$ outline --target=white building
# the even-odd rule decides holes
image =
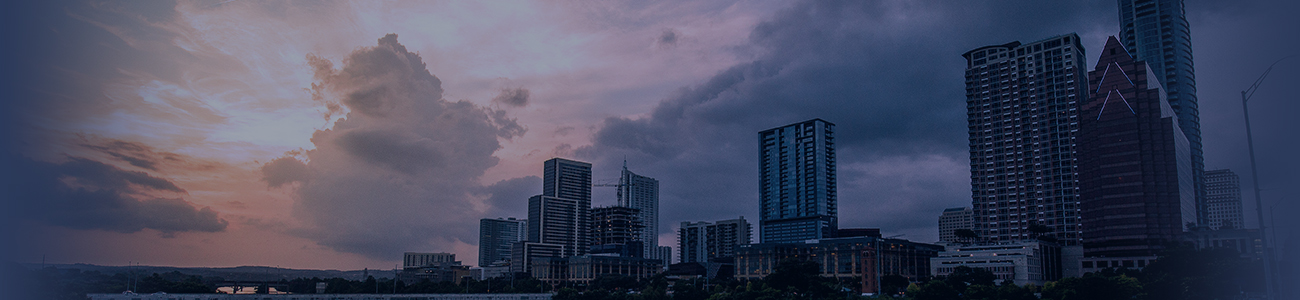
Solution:
[[[985,269],[996,275],[996,284],[1008,280],[1018,285],[1034,284],[1040,286],[1049,281],[1059,280],[1062,276],[1061,247],[1053,243],[1033,240],[1025,241],[975,245],[965,245],[953,244],[948,246],[936,257],[930,259],[931,275],[936,276],[948,276],[959,266]]]
[[[938,221],[940,242],[957,242],[958,240],[954,232],[960,229],[964,229],[973,230],[973,219],[974,213],[971,207],[959,207],[955,208],[949,208],[944,210]]]
[[[1223,229],[1244,228],[1242,209],[1242,201],[1239,177],[1229,169],[1205,171],[1205,181],[1207,189],[1207,225],[1212,229]]]

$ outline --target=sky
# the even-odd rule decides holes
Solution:
[[[255,265],[323,269],[390,269],[400,263],[402,252],[451,252],[468,264],[477,264],[478,219],[526,216],[527,197],[540,193],[542,162],[556,156],[592,162],[595,182],[613,181],[625,160],[631,171],[661,180],[659,244],[675,246],[678,223],[743,217],[757,223],[757,131],[818,117],[837,124],[839,227],[871,227],[918,242],[937,241],[937,218],[944,208],[971,205],[962,53],[986,45],[1034,41],[1071,32],[1081,35],[1089,63],[1119,26],[1116,2],[966,1],[739,1],[696,2],[337,1],[55,1],[19,4],[5,12],[5,98],[0,109],[0,169],[4,169],[2,239],[16,242],[2,253],[7,261],[116,265],[225,266]],[[1240,96],[1277,58],[1300,54],[1300,10],[1291,1],[1188,1],[1207,169],[1230,168],[1242,176],[1247,226],[1257,225]],[[1300,170],[1293,113],[1300,110],[1300,100],[1287,90],[1300,82],[1300,57],[1279,62],[1249,101],[1265,212],[1284,257],[1300,258],[1300,223],[1287,217],[1300,214]],[[614,205],[614,189],[594,187],[594,206]]]

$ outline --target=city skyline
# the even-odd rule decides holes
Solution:
[[[759,220],[755,132],[817,117],[836,122],[839,228],[874,228],[921,243],[939,240],[935,217],[946,208],[971,204],[960,53],[986,45],[1078,32],[1085,62],[1095,63],[1106,37],[1120,32],[1116,3],[860,3],[752,1],[681,5],[614,3],[593,6],[529,3],[321,3],[308,7],[269,3],[28,3],[14,30],[29,41],[15,51],[14,100],[3,103],[6,173],[13,190],[3,235],[24,247],[4,250],[6,260],[29,262],[203,266],[271,265],[333,269],[390,268],[404,252],[448,252],[467,262],[476,262],[479,219],[526,216],[528,198],[541,192],[537,164],[554,156],[591,162],[593,181],[617,179],[624,159],[639,173],[660,180],[658,244],[675,245],[678,222],[736,218]],[[1236,169],[1248,185],[1239,93],[1274,60],[1298,52],[1294,36],[1297,20],[1280,18],[1295,2],[1218,3],[1190,1],[1186,4],[1194,49],[1206,169]],[[1283,216],[1299,206],[1284,201],[1297,159],[1278,154],[1293,147],[1288,113],[1300,107],[1285,91],[1298,76],[1295,58],[1278,65],[1251,102],[1268,208]],[[616,189],[593,189],[592,206],[616,205]],[[1280,245],[1296,241],[1294,230],[1277,232]],[[1254,213],[1246,213],[1244,227],[1255,228]],[[1278,228],[1294,228],[1289,219],[1279,219]]]

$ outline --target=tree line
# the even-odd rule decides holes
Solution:
[[[644,280],[626,276],[602,276],[588,283],[547,284],[526,276],[480,280],[466,279],[459,282],[432,282],[425,280],[410,284],[389,278],[356,280],[337,278],[300,278],[269,283],[260,287],[274,286],[294,294],[314,294],[318,283],[326,283],[324,294],[351,294],[374,293],[384,294],[501,293],[554,293],[555,300],[732,300],[833,299],[990,300],[1028,300],[1135,299],[1150,300],[1181,299],[1204,300],[1241,298],[1247,294],[1263,293],[1262,262],[1241,257],[1234,251],[1223,249],[1203,250],[1175,249],[1141,270],[1125,269],[1109,269],[1075,278],[1066,278],[1039,286],[1031,285],[1020,286],[1008,281],[996,284],[995,275],[984,269],[957,267],[950,276],[918,279],[914,282],[897,275],[881,276],[881,294],[866,298],[854,290],[861,278],[839,280],[821,276],[815,262],[796,260],[781,261],[771,274],[760,280],[669,279],[662,274]],[[19,290],[11,294],[19,299],[83,299],[89,293],[119,293],[131,289],[138,293],[215,293],[218,285],[226,282],[222,278],[188,275],[177,272],[145,274],[109,273],[51,268],[29,270],[17,264],[8,264],[5,271]]]

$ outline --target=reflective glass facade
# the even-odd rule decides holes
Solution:
[[[1190,30],[1185,15],[1185,6],[1183,0],[1118,0],[1121,29],[1119,39],[1129,54],[1140,60],[1145,61],[1166,92],[1168,104],[1178,117],[1180,128],[1188,140],[1198,208],[1198,225],[1207,223],[1207,199],[1205,194],[1204,163],[1200,130],[1198,104]]]
[[[760,210],[760,241],[764,243],[773,242],[798,242],[806,240],[834,237],[837,226],[837,211],[834,134],[834,124],[820,119],[814,119],[759,132],[760,152],[759,166]]]

